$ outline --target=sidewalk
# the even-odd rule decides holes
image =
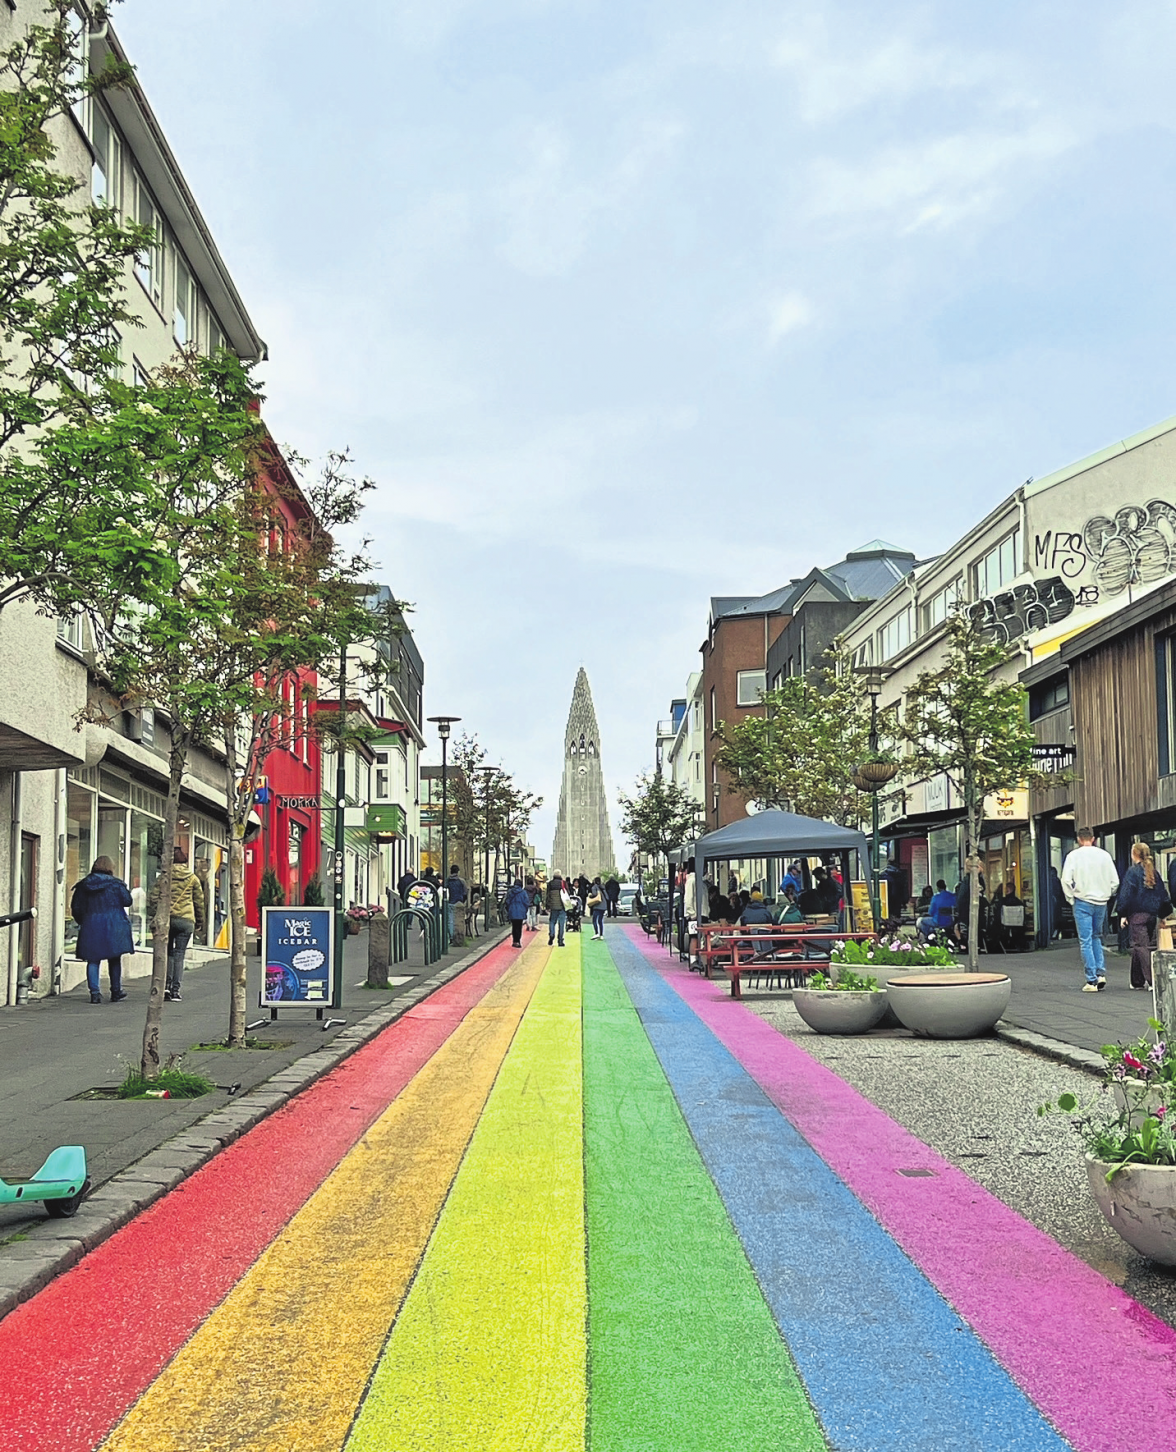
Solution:
[[[339,1023],[325,1031],[311,1010],[287,1010],[274,1022],[257,1006],[261,980],[260,957],[249,956],[247,1022],[265,1021],[250,1036],[276,1045],[272,1050],[202,1051],[195,1046],[224,1039],[227,1032],[229,960],[222,955],[186,971],[182,1004],[164,1004],[161,1056],[182,1055],[183,1068],[208,1075],[221,1089],[195,1100],[119,1101],[76,1099],[88,1089],[118,1085],[129,1067],[139,1063],[147,992],[146,979],[129,979],[125,1003],[91,1005],[86,987],[20,1007],[0,1009],[0,1177],[32,1174],[54,1147],[63,1144],[85,1144],[89,1173],[95,1189],[151,1151],[211,1113],[224,1108],[297,1061],[328,1049],[345,1026]],[[343,1007],[336,1016],[352,1028],[373,1011],[388,1010],[441,972],[484,952],[501,939],[501,931],[477,938],[425,969],[420,934],[411,934],[409,961],[390,968],[390,992],[366,990],[368,936],[363,932],[345,940]],[[0,1257],[6,1241],[45,1218],[41,1207],[0,1206]],[[234,1097],[224,1092],[234,1083],[242,1086]]]
[[[1154,1013],[1152,993],[1130,990],[1130,955],[1119,956],[1112,945],[1105,948],[1108,987],[1099,994],[1083,994],[1084,972],[1077,940],[1064,940],[1049,949],[1023,954],[981,956],[981,969],[1008,973],[1013,982],[1013,995],[1002,1022],[1096,1053],[1103,1044],[1132,1041],[1147,1031],[1147,1021]]]

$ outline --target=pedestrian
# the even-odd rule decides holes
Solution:
[[[1061,938],[1066,900],[1057,868],[1051,864],[1049,871],[1049,880],[1048,885],[1050,917],[1050,938]]]
[[[563,885],[563,880],[558,873],[551,878],[546,895],[546,905],[549,917],[549,946],[553,945],[558,930],[558,946],[563,947],[567,920],[567,908],[570,902],[570,898]]]
[[[614,918],[618,916],[618,905],[620,893],[620,885],[615,875],[609,878],[605,884],[605,891],[607,903],[607,915]]]
[[[594,878],[590,886],[587,901],[587,906],[590,910],[593,928],[593,940],[604,940],[604,920],[607,908],[607,903],[604,889],[599,875]]]
[[[1081,949],[1086,981],[1082,991],[1095,992],[1106,988],[1105,961],[1102,940],[1108,901],[1119,886],[1119,875],[1109,854],[1094,844],[1094,832],[1088,828],[1080,828],[1077,834],[1078,846],[1067,855],[1060,875],[1064,894],[1072,906]]]
[[[576,895],[579,897],[582,911],[586,909],[587,900],[590,885],[586,876],[582,872],[576,881]]]
[[[1150,848],[1146,843],[1135,843],[1131,849],[1132,863],[1125,874],[1117,897],[1115,911],[1129,931],[1131,951],[1130,987],[1136,991],[1152,987],[1151,948],[1158,919],[1169,915],[1172,910],[1171,900],[1155,867]]]
[[[531,896],[525,887],[521,878],[516,878],[506,897],[506,913],[511,925],[512,937],[512,947],[521,948],[522,931],[531,903]]]
[[[71,916],[80,925],[75,950],[78,958],[86,962],[87,981],[92,1005],[101,1003],[100,982],[101,959],[107,960],[110,982],[110,1002],[118,1002],[128,997],[122,989],[122,954],[135,952],[130,923],[125,910],[132,905],[132,895],[124,882],[114,875],[114,865],[109,856],[101,855],[95,859],[90,874],[75,885],[71,898]]]
[[[188,866],[186,849],[176,844],[173,853],[173,859],[168,936],[167,978],[164,995],[165,1001],[180,1002],[186,951],[194,933],[204,925],[203,895],[197,877]],[[159,898],[162,879],[158,879],[149,896],[149,904],[153,914]]]
[[[773,924],[772,912],[765,906],[762,893],[757,890],[749,894],[747,903],[742,906],[738,922],[743,927],[765,924]],[[768,938],[753,940],[753,949],[756,954],[763,955],[773,952],[773,942]]]
[[[956,901],[956,894],[948,890],[944,879],[938,879],[935,885],[936,890],[928,905],[926,915],[920,918],[917,923],[918,931],[928,938],[949,932],[955,915]]]
[[[790,864],[788,872],[781,884],[781,889],[785,889],[789,881],[793,884],[798,904],[804,890],[803,868],[800,861],[794,861]]]
[[[467,902],[468,896],[467,887],[460,875],[459,864],[450,864],[448,877],[445,885],[447,898],[446,910],[447,914],[448,934],[451,942],[457,940],[456,923],[456,906]]]
[[[401,875],[397,883],[397,893],[400,899],[402,908],[408,906],[408,894],[411,888],[416,881],[416,874],[412,871],[407,869]]]

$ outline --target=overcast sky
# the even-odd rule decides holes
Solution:
[[[853,4],[710,0],[124,0],[114,21],[268,347],[266,415],[276,436],[309,456],[345,444],[380,485],[368,519],[384,581],[416,605],[412,623],[426,662],[426,712],[459,714],[506,767],[548,800],[531,836],[550,853],[567,710],[578,665],[587,667],[599,717],[609,798],[652,762],[654,725],[697,664],[710,594],[763,593],[877,535],[924,555],[937,553],[1015,487],[1173,413],[1176,5],[1154,1],[1039,0]]]

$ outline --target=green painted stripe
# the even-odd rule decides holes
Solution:
[[[589,1444],[593,1452],[711,1452],[724,1448],[746,1452],[824,1452],[826,1445],[790,1357],[714,1184],[705,1169],[669,1085],[604,943],[584,942],[584,1082],[590,1362]]]
[[[580,957],[574,941],[552,955],[507,1055],[352,1431],[347,1452],[579,1452],[583,1452],[586,1408],[586,1308],[582,1123]]]

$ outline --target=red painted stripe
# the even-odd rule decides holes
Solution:
[[[416,1007],[282,1109],[267,1118],[0,1323],[0,1365],[7,1368],[5,1393],[0,1412],[0,1446],[18,1452],[87,1452],[101,1440],[375,1120],[517,958],[503,945]]]

